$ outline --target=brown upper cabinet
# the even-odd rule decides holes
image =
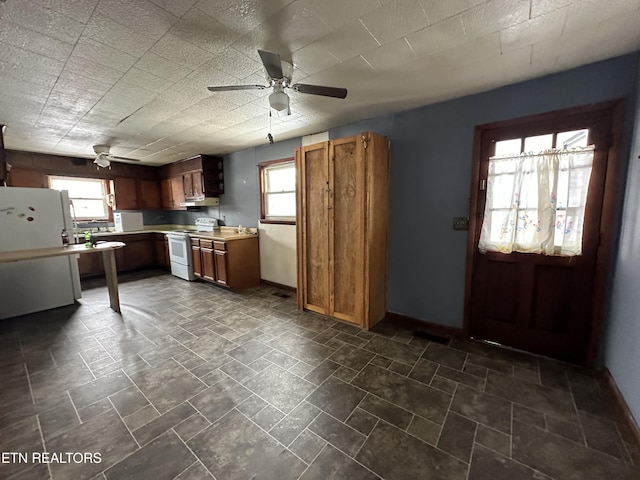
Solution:
[[[185,198],[190,200],[196,198],[204,196],[202,192],[203,188],[202,183],[202,176],[203,176],[201,171],[196,171],[183,174],[183,190]]]
[[[159,181],[154,179],[138,179],[139,204],[142,210],[158,210],[162,209],[161,192]]]
[[[199,199],[203,197],[215,197],[224,194],[224,184],[223,161],[222,157],[207,155],[198,155],[193,157],[161,167],[161,178],[165,180],[172,179],[171,186],[167,183],[163,190],[163,204],[165,208],[178,209],[180,204],[175,197],[182,197],[181,201]],[[180,192],[178,192],[177,186],[172,183],[180,181]],[[169,191],[172,191],[173,200],[169,200]]]
[[[121,210],[138,210],[138,197],[136,185],[136,179],[132,178],[126,178],[120,177],[113,180],[112,187],[113,185],[112,192],[115,200],[114,209]]]
[[[170,178],[165,178],[161,180],[161,200],[162,208],[166,210],[184,210],[187,208],[180,205],[185,201],[183,181],[183,175],[178,175]]]
[[[160,185],[158,181],[154,179],[147,179],[118,177],[113,180],[113,188],[112,193],[114,194],[115,204],[114,208],[117,210],[158,210],[162,209],[161,192]]]
[[[48,188],[46,176],[39,170],[29,169],[14,167],[8,172],[7,185],[13,187],[21,187],[44,188]]]
[[[298,307],[334,317],[368,329],[383,318],[386,312],[386,261],[388,214],[389,166],[389,143],[385,138],[370,131],[360,135],[302,147],[296,150],[297,202]]]

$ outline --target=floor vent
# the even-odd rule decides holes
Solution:
[[[446,345],[450,342],[450,338],[444,336],[438,335],[423,331],[414,331],[414,336],[419,338],[423,338],[428,340],[434,342]]]

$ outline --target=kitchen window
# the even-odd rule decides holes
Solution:
[[[295,224],[296,212],[296,176],[295,163],[292,157],[263,163],[259,164],[261,196],[261,223]]]
[[[101,179],[94,179],[70,177],[53,176],[49,176],[49,188],[57,190],[67,190],[72,204],[72,216],[79,220],[109,220],[109,208],[107,202],[107,195],[106,182]]]

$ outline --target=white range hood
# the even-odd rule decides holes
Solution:
[[[219,198],[215,197],[203,197],[200,199],[194,199],[179,203],[181,207],[204,207],[219,206]]]

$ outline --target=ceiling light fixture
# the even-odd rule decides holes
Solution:
[[[94,163],[98,165],[98,167],[100,167],[105,168],[110,167],[111,162],[110,161],[105,154],[101,153],[96,156]]]
[[[279,91],[275,91],[275,92],[269,95],[269,104],[274,110],[279,111],[287,110],[289,106],[289,99],[288,95],[283,92]]]

